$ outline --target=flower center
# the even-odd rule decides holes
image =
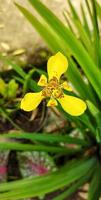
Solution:
[[[44,97],[49,97],[58,98],[62,98],[63,96],[63,92],[61,88],[61,84],[60,86],[58,79],[55,77],[53,77],[49,82],[45,88],[43,89],[42,94]]]

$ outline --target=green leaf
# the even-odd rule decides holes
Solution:
[[[82,126],[83,124],[85,128],[86,127],[90,129],[92,131],[90,132],[94,140],[95,138],[96,127],[93,126],[91,121],[89,115],[84,114],[78,117],[75,117],[70,115],[63,110],[59,104],[58,108],[60,111],[60,112],[64,114],[64,117],[70,121],[75,123],[80,130],[82,134],[83,130],[83,127]],[[83,135],[84,137],[84,132]]]
[[[2,56],[2,54],[0,54],[0,59],[3,60],[4,63],[8,65],[12,66],[12,67],[17,73],[18,74],[19,74],[23,79],[21,79],[17,77],[16,76],[17,81],[19,79],[21,83],[24,83],[23,80],[24,78],[24,81],[25,81],[28,76],[27,77],[27,73],[25,73],[23,69],[12,61],[6,57]],[[28,84],[29,88],[33,91],[40,91],[40,88],[35,81],[31,79]]]
[[[92,44],[85,30],[84,29],[84,28],[80,22],[75,20],[74,18],[73,22],[74,22],[79,34],[79,36],[84,46],[88,52],[91,57],[93,58],[94,57],[94,53]]]
[[[89,173],[83,177],[79,178],[81,179],[79,180],[75,183],[73,184],[66,190],[58,196],[52,199],[55,200],[61,200],[66,199],[72,194],[76,192],[79,188],[80,187],[81,187],[86,183],[88,182],[92,174],[92,170],[90,171],[89,172]]]
[[[88,193],[88,200],[99,200],[101,193],[101,167],[100,163],[97,163],[95,171],[92,179]]]
[[[94,104],[96,104],[96,100],[94,95],[93,92],[92,90],[91,92],[91,88],[89,84],[85,84],[82,80],[83,80],[80,73],[77,68],[76,63],[72,60],[74,59],[70,59],[69,62],[70,67],[69,68],[67,72],[66,73],[67,79],[68,77],[71,81],[72,80],[73,85],[76,91],[79,92],[80,96],[84,99],[87,99],[87,97],[92,101],[93,101]]]
[[[10,81],[7,85],[7,97],[10,98],[15,98],[17,94],[18,85],[14,79],[10,80]]]
[[[74,154],[81,151],[81,149],[80,148],[72,149],[64,147],[55,146],[43,145],[36,145],[32,144],[34,145],[28,144],[22,144],[15,142],[0,142],[0,149],[3,150],[15,150],[30,151],[42,151],[46,152],[59,153]]]
[[[81,23],[80,18],[76,10],[73,6],[70,0],[67,0],[67,2],[69,5],[73,18],[77,19],[78,21],[79,19],[79,23],[80,21]]]
[[[22,68],[16,64],[6,57],[4,56],[0,53],[0,59],[4,61],[5,64],[10,65],[11,65],[14,70],[23,78],[25,78],[26,74]]]
[[[24,198],[34,197],[46,194],[53,191],[63,187],[66,186],[70,185],[70,184],[84,176],[93,168],[94,170],[95,166],[96,160],[95,158],[90,158],[89,160],[87,159],[76,161],[69,165],[63,167],[59,170],[50,174],[44,176],[33,178],[27,178],[23,180],[19,181],[12,182],[10,183],[0,184],[0,189],[1,193],[0,195],[0,199],[7,200],[16,200]],[[30,184],[30,188],[29,186]]]
[[[29,87],[30,89],[30,81],[32,78],[32,76],[35,71],[35,69],[31,69],[33,70],[30,70],[28,74],[26,75],[25,80],[23,86],[23,96],[26,92],[26,90],[27,92]],[[33,85],[35,85],[34,83]],[[34,88],[35,88],[35,87],[34,86]]]
[[[22,130],[12,119],[12,117],[11,119],[7,110],[3,108],[0,108],[0,114],[12,124],[13,126],[14,127],[18,130]]]
[[[93,10],[92,17],[92,21],[94,32],[94,39],[95,53],[95,57],[97,61],[99,67],[100,67],[101,59],[101,52],[100,39],[99,26],[98,28],[97,14],[95,0],[92,1],[92,0],[91,1],[92,6]]]
[[[2,78],[0,78],[0,94],[5,97],[6,91],[6,84]]]
[[[90,111],[94,118],[95,118],[97,126],[96,127],[96,131],[95,134],[98,142],[100,140],[101,143],[101,127],[100,129],[101,125],[101,112],[100,111],[92,102],[88,101],[87,100],[87,104]]]
[[[79,145],[88,146],[89,144],[85,140],[74,137],[72,137],[67,135],[63,136],[59,134],[61,133],[55,135],[54,133],[54,135],[50,134],[46,133],[48,134],[42,133],[31,133],[33,134],[21,132],[18,133],[14,132],[10,133],[12,134],[6,134],[0,135],[0,138],[14,138],[25,139],[29,139],[34,142],[37,141],[51,143],[59,143],[59,144],[63,142],[64,143],[71,144],[75,144]]]
[[[74,35],[75,33],[75,32],[72,26],[70,21],[67,16],[67,11],[64,11],[63,14],[69,28],[72,32]]]
[[[84,28],[87,33],[88,36],[91,41],[92,41],[91,38],[92,40],[91,35],[91,31],[89,27],[88,20],[86,16],[87,16],[84,10],[84,7],[81,2],[81,12],[83,19],[83,24]]]
[[[96,1],[95,1],[97,12],[97,14],[101,20],[101,5]]]
[[[92,115],[96,118],[96,117],[100,112],[100,110],[90,101],[88,100],[86,101],[89,109]]]
[[[80,18],[77,13],[75,8],[73,6],[70,0],[68,0],[69,5],[70,7],[70,11],[72,14],[71,18],[69,15],[70,20],[72,21],[74,26],[77,30],[79,34],[79,37],[84,45],[84,48],[85,46],[89,54],[93,57],[94,57],[94,52],[91,40],[85,30],[81,22]]]
[[[88,12],[91,22],[92,22],[92,13],[89,3],[91,1],[85,0],[86,5]]]

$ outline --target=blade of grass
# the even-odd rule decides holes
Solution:
[[[69,28],[72,32],[74,34],[75,34],[74,30],[70,22],[70,21],[67,16],[67,11],[64,11],[63,14]]]
[[[81,86],[80,82],[81,84],[81,75],[77,68],[76,63],[72,60],[74,59],[70,59],[69,62],[70,66],[67,72],[66,73],[67,79],[69,76],[70,80],[73,80],[73,85],[76,91],[80,93],[78,94],[81,94],[81,96],[83,99],[87,99],[87,95],[89,98],[89,100],[90,98],[92,102],[93,100],[93,102],[96,106],[96,99],[94,94],[92,90],[90,85],[88,84],[82,84]],[[76,73],[76,77],[75,75]]]
[[[101,59],[101,52],[100,39],[99,28],[98,27],[97,14],[95,0],[91,1],[91,2],[93,10],[92,15],[92,21],[94,32],[94,38],[95,52],[96,59],[99,67],[100,67]]]
[[[100,128],[101,126],[101,113],[93,103],[89,101],[87,101],[87,104],[90,111],[92,115],[96,121],[96,133],[95,131],[96,138],[98,142],[101,142],[101,138],[99,134],[101,134]]]
[[[90,0],[88,3],[88,0],[85,0],[86,6],[90,17],[91,23],[92,21],[92,14],[91,9],[89,4]]]
[[[17,189],[19,187],[21,189],[27,186],[26,185],[28,186],[31,181],[33,181],[33,178],[35,182],[39,181],[39,179],[41,180],[45,177],[47,177],[47,175],[44,175],[44,177],[40,176],[39,178],[38,176],[38,180],[36,177],[30,177],[30,180],[29,178],[25,178],[22,180],[13,181],[8,183],[7,182],[5,183],[1,183],[0,186],[0,192],[4,192]],[[74,169],[81,165],[89,159],[87,158],[83,158],[81,159],[77,159],[79,160],[73,159],[72,161],[68,161],[68,163],[67,163],[59,169],[56,171],[51,173],[50,175],[53,174],[59,174],[60,172],[63,173],[63,172],[65,173],[69,170]]]
[[[17,76],[13,76],[13,78],[19,82],[19,83],[24,84],[24,79]]]
[[[97,12],[97,14],[101,20],[101,5],[96,1],[95,1]]]
[[[12,124],[15,129],[16,127],[16,129],[21,131],[22,129],[13,121],[11,117],[9,117],[9,115],[7,111],[5,109],[1,108],[0,107],[0,112],[4,117],[6,119]]]
[[[93,170],[90,170],[88,174],[80,178],[80,180],[79,180],[75,183],[71,185],[73,186],[71,186],[66,190],[58,196],[52,199],[55,200],[60,200],[67,199],[69,197],[71,197],[69,196],[76,192],[79,188],[80,187],[82,186],[89,181],[90,177],[91,179],[92,172],[94,172],[94,168]]]
[[[0,53],[0,59],[4,61],[5,64],[10,65],[11,65],[14,70],[24,79],[25,79],[26,75],[26,74],[23,69],[13,62],[11,62],[11,60],[4,56]]]
[[[15,150],[30,151],[41,151],[48,152],[57,153],[55,152],[59,153],[74,154],[81,151],[80,148],[75,149],[65,148],[67,147],[62,147],[56,146],[58,147],[53,146],[39,145],[23,144],[22,144],[15,142],[0,142],[0,150]]]
[[[59,109],[62,114],[63,112],[64,117],[70,121],[72,122],[73,120],[74,124],[75,122],[77,126],[80,130],[83,136],[84,136],[83,127],[82,126],[83,124],[85,128],[86,127],[90,129],[91,130],[90,133],[93,139],[95,140],[96,136],[95,134],[96,130],[96,127],[93,126],[89,117],[90,116],[88,116],[85,114],[84,114],[79,117],[75,117],[71,116],[62,109],[60,105],[59,104],[58,109]]]
[[[101,166],[99,162],[96,166],[96,168],[92,179],[88,193],[88,200],[99,200],[101,193]]]
[[[90,40],[91,40],[91,31],[88,24],[88,20],[85,13],[84,8],[82,4],[83,3],[80,4],[81,8],[81,12],[83,19],[84,27]]]
[[[92,44],[90,39],[83,26],[79,16],[78,15],[76,11],[76,10],[72,4],[70,0],[67,0],[67,1],[69,4],[70,10],[72,14],[73,15],[69,15],[69,17],[73,23],[75,28],[76,28],[79,34],[79,36],[84,45],[88,51],[89,54],[93,57],[94,57],[94,52],[92,48]]]
[[[84,27],[83,27],[81,23],[80,25],[80,22],[74,19],[73,18],[73,22],[74,22],[79,34],[79,36],[84,46],[87,50],[89,54],[92,58],[94,57],[94,53],[93,48],[91,41],[90,41],[88,36],[85,30],[84,31]]]
[[[68,5],[69,3],[70,10],[72,14],[73,18],[77,19],[81,24],[81,22],[80,18],[76,10],[72,4],[70,0],[67,0]]]
[[[1,56],[3,55],[0,53],[0,59],[3,60],[4,63],[8,65],[12,66],[12,67],[17,73],[18,74],[24,79],[25,82],[27,75],[27,73],[25,73],[23,69],[12,61],[6,57],[5,56]],[[31,88],[34,92],[34,89],[36,91],[40,91],[40,88],[34,80],[30,80],[29,83],[30,90]],[[21,80],[20,82],[22,82]]]
[[[27,74],[23,84],[23,90],[22,88],[23,92],[23,95],[27,92],[29,87],[29,83],[33,74],[35,71],[35,69],[31,69],[33,70],[30,70],[28,74]]]
[[[0,138],[13,138],[24,139],[28,139],[32,141],[48,142],[49,143],[60,143],[62,142],[71,144],[75,144],[79,145],[88,146],[87,140],[86,142],[85,140],[74,137],[69,136],[65,135],[67,136],[58,135],[60,134],[54,135],[42,133],[22,133],[24,132],[20,133],[13,132],[10,134],[5,134],[5,133],[2,135],[0,135]]]

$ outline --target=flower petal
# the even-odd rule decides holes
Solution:
[[[68,67],[68,62],[66,57],[60,52],[59,52],[53,56],[50,57],[47,64],[47,68],[49,79],[49,80],[53,78],[54,77],[56,77],[59,81],[60,76],[64,73],[65,73]]]
[[[47,84],[47,77],[46,76],[42,74],[38,82],[38,85],[41,86],[46,86]]]
[[[37,92],[39,93],[27,93],[24,97],[21,102],[21,109],[23,109],[25,111],[31,111],[37,108],[37,107],[40,103],[44,97],[42,96],[42,92]]]
[[[61,85],[63,88],[64,89],[68,91],[73,91],[73,90],[70,85],[68,85],[67,81],[64,81]]]
[[[85,102],[82,100],[76,97],[71,96],[69,95],[65,95],[64,93],[64,97],[59,99],[58,100],[64,110],[68,113],[73,116],[78,116],[82,114],[83,114],[87,107]]]
[[[52,98],[48,101],[47,106],[53,107],[58,105],[57,101],[53,98]]]

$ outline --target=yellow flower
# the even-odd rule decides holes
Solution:
[[[66,57],[60,52],[59,52],[53,56],[50,57],[48,61],[47,67],[48,77],[48,81],[45,75],[41,75],[41,76],[38,82],[38,85],[43,87],[43,89],[41,92],[33,93],[27,93],[24,97],[21,102],[21,109],[25,110],[26,111],[31,111],[37,108],[37,107],[43,99],[48,97],[50,99],[47,104],[47,106],[57,106],[59,102],[64,110],[71,115],[76,116],[83,114],[87,107],[84,101],[76,97],[71,96],[63,93],[63,89],[67,90],[68,91],[72,91],[72,89],[68,84],[66,81],[61,84],[60,83],[60,78],[63,73],[65,73],[68,67],[68,62]]]

